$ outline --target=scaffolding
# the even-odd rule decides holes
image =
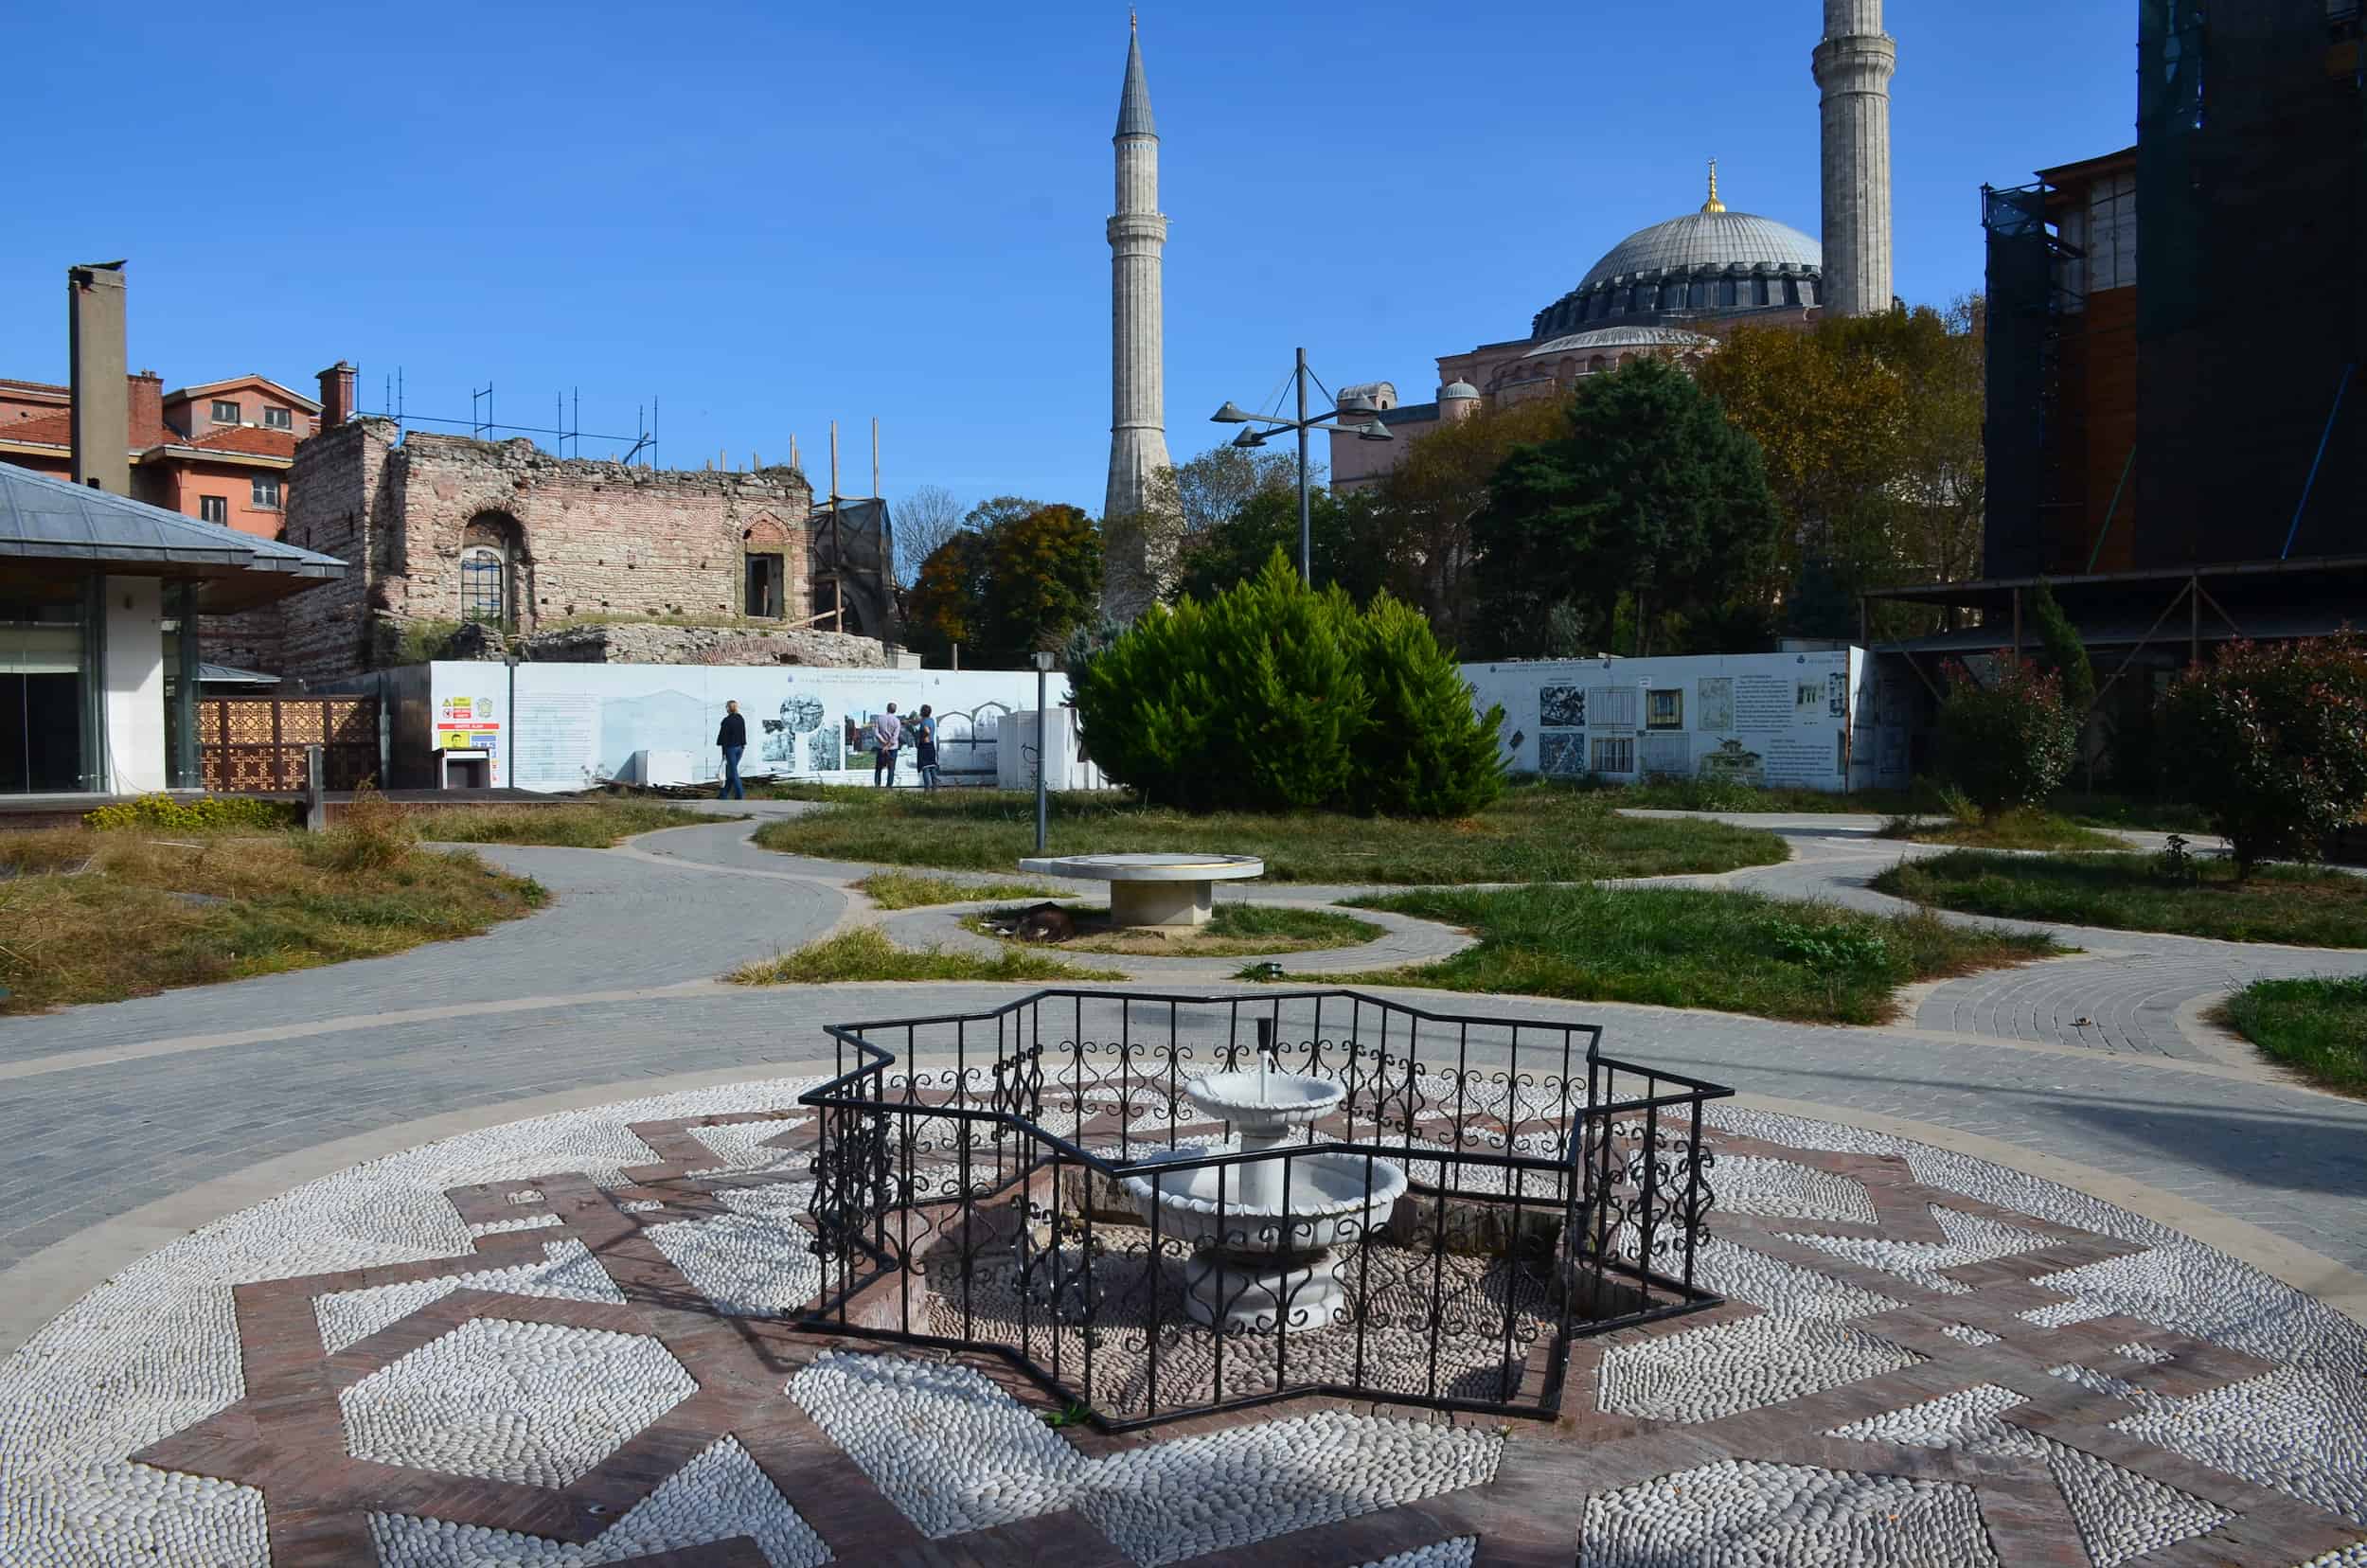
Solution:
[[[2050,544],[2066,509],[2084,509],[2084,493],[2073,484],[2065,460],[2062,354],[2066,320],[2080,301],[2065,285],[2066,262],[2082,254],[2063,241],[2047,221],[2048,187],[2036,184],[2008,189],[1983,187],[1983,221],[1986,238],[1986,561],[1991,575],[2012,576],[2046,570]]]
[[[472,390],[472,414],[468,419],[410,413],[406,407],[403,369],[399,366],[384,377],[382,405],[379,410],[356,410],[363,416],[389,419],[397,425],[399,441],[412,423],[467,430],[473,440],[496,440],[517,436],[551,437],[553,454],[562,458],[582,456],[581,444],[586,439],[624,447],[622,455],[614,459],[629,466],[656,468],[658,399],[636,407],[636,433],[632,436],[583,431],[580,422],[580,390],[555,395],[555,425],[548,427],[501,422],[494,419],[493,383]]]

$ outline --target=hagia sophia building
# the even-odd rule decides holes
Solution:
[[[1577,380],[1649,353],[1691,366],[1717,348],[1717,331],[1733,324],[1805,327],[1825,313],[1864,314],[1893,307],[1889,98],[1896,45],[1882,30],[1881,0],[1824,0],[1825,33],[1813,53],[1813,73],[1822,92],[1822,241],[1771,218],[1730,210],[1719,197],[1715,162],[1700,208],[1639,230],[1604,254],[1572,290],[1536,313],[1526,337],[1491,343],[1436,360],[1439,386],[1434,401],[1402,405],[1389,381],[1343,387],[1341,399],[1363,398],[1396,439],[1371,442],[1335,430],[1330,452],[1332,488],[1342,493],[1374,485],[1402,458],[1410,440],[1486,407],[1567,394]]]

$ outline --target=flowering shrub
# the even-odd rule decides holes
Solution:
[[[2164,709],[2166,738],[2184,791],[2231,845],[2240,879],[2262,858],[2316,859],[2324,840],[2367,810],[2367,647],[2347,634],[2285,645],[2231,644],[2210,665],[2194,667],[2170,688]]]
[[[1963,664],[1951,662],[1946,672],[1950,686],[1938,712],[1942,769],[1988,820],[2008,810],[2042,804],[2068,775],[2076,755],[2078,722],[2064,702],[2059,678],[2040,671],[2036,665],[2001,650],[1994,659],[1987,684],[1979,683]]]
[[[152,793],[129,801],[100,807],[83,815],[86,826],[100,830],[155,830],[198,832],[237,829],[279,830],[294,826],[295,809],[286,804],[245,797],[203,796],[183,800],[162,793]]]

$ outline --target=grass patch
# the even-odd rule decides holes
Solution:
[[[2292,1066],[2323,1086],[2356,1095],[2367,1095],[2367,977],[2258,980],[2234,994],[2220,1011],[2224,1021],[2273,1059]]]
[[[2032,809],[2002,812],[1993,820],[1984,821],[1978,817],[1894,815],[1885,822],[1880,836],[1914,842],[2006,850],[2124,850],[2127,843],[2104,832],[2077,825],[2055,813]]]
[[[1972,914],[2234,940],[2347,948],[2367,946],[2367,879],[2319,869],[2279,865],[2258,866],[2248,883],[2235,882],[2232,861],[2197,859],[2198,882],[2172,879],[2157,856],[2135,853],[2073,856],[2010,856],[1972,850],[1958,850],[1896,865],[1874,879],[1875,888],[1928,905]]]
[[[712,815],[648,801],[617,800],[545,806],[532,805],[441,808],[409,813],[406,825],[423,840],[453,843],[489,843],[605,848],[638,834],[659,829],[744,819]]]
[[[2056,795],[2049,804],[2051,810],[2075,825],[2083,827],[2180,833],[2191,835],[2212,833],[2210,825],[2200,809],[2188,803],[2102,793],[2068,793]]]
[[[548,893],[533,881],[498,874],[472,853],[419,850],[382,809],[329,833],[223,833],[165,840],[129,831],[0,834],[0,1009],[26,1013],[63,1005],[99,1002],[398,952],[425,942],[472,935],[543,904]]]
[[[1043,900],[1072,896],[1070,891],[1026,881],[966,882],[951,878],[899,871],[878,872],[852,885],[866,896],[881,909],[886,911],[990,900]]]
[[[747,965],[727,977],[745,985],[822,984],[859,981],[1115,981],[1124,977],[1099,971],[1086,971],[1014,947],[994,959],[937,949],[915,950],[895,945],[879,928],[864,926],[848,930],[771,960]]]
[[[1066,942],[1014,945],[1028,951],[1051,953],[1082,952],[1133,955],[1224,957],[1312,951],[1359,945],[1384,935],[1384,928],[1339,911],[1224,903],[1216,905],[1209,922],[1186,934],[1167,935],[1148,930],[1111,928],[1108,909],[1072,909],[1079,934]],[[983,913],[964,922],[970,930],[992,936],[991,922],[1009,919],[1018,910],[1005,909]]]
[[[1774,834],[1711,822],[1620,817],[1611,796],[1558,785],[1528,784],[1508,789],[1501,801],[1474,817],[1447,821],[1409,821],[1324,813],[1190,815],[1113,793],[1058,793],[1050,798],[1048,853],[1164,851],[1247,854],[1263,858],[1271,882],[1399,884],[1565,881],[1721,871],[1784,861],[1788,850]],[[784,798],[824,799],[838,809],[763,825],[755,837],[766,848],[823,858],[970,870],[1004,870],[1034,852],[1034,797],[1021,793],[804,786],[782,790]]]
[[[1394,911],[1463,927],[1481,938],[1477,946],[1435,963],[1351,977],[1337,982],[1418,986],[1442,989],[1638,1003],[1733,1012],[1813,1023],[1873,1025],[1895,1016],[1895,990],[1902,985],[2023,962],[2062,951],[2042,935],[1960,927],[1924,912],[1888,918],[1725,890],[1552,888],[1432,890],[1355,900],[1351,905]]]
[[[1698,811],[1840,814],[1876,812],[1889,814],[1932,808],[1931,792],[1928,789],[1832,793],[1798,787],[1758,787],[1732,780],[1696,777],[1645,779],[1632,784],[1590,786],[1593,792],[1610,798],[1616,806],[1628,809]]]

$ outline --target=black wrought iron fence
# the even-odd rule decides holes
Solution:
[[[808,1324],[869,1337],[993,1351],[1112,1430],[1313,1392],[1481,1412],[1552,1415],[1572,1340],[1716,1304],[1694,1272],[1712,1195],[1702,1107],[1731,1090],[1604,1057],[1595,1026],[1438,1014],[1344,990],[1201,998],[1060,990],[1037,993],[988,1012],[834,1025],[838,1074],[802,1099],[817,1111],[810,1212],[824,1284]],[[1259,1069],[1337,1095],[1272,1151],[1240,1148],[1234,1127],[1192,1103],[1193,1078]]]

